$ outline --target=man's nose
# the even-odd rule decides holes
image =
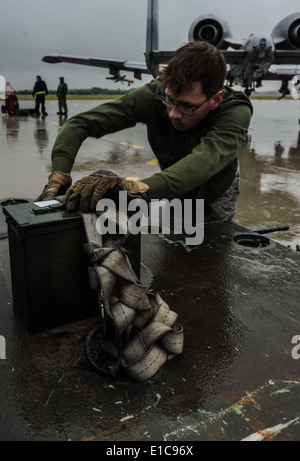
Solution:
[[[173,119],[178,119],[182,117],[182,114],[178,109],[176,105],[172,105],[174,106],[171,109],[170,107],[169,113],[169,117]]]

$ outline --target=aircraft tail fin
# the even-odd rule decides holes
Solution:
[[[158,51],[158,0],[148,0],[147,15],[147,20],[146,43],[146,54],[145,52],[146,62],[147,66],[153,76],[156,77],[158,72],[158,63],[154,61],[152,53]]]

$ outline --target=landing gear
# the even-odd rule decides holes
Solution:
[[[286,95],[290,94],[290,90],[289,90],[288,85],[289,81],[288,78],[283,78],[282,81],[281,86],[279,90],[279,91],[281,94],[278,98],[279,100],[285,97]]]

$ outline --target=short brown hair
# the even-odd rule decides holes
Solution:
[[[223,54],[214,46],[208,42],[200,41],[194,41],[186,44],[181,47],[176,51],[166,67],[159,72],[159,77],[164,87],[169,87],[177,96],[184,89],[189,89],[194,82],[201,82],[203,93],[208,97],[213,95],[222,89],[227,72],[226,67],[226,62]]]

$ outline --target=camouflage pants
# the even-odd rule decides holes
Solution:
[[[240,171],[238,166],[235,178],[231,185],[225,192],[225,193],[209,205],[207,212],[205,215],[205,221],[232,221],[235,215],[237,198],[240,192],[239,185],[240,175]]]

